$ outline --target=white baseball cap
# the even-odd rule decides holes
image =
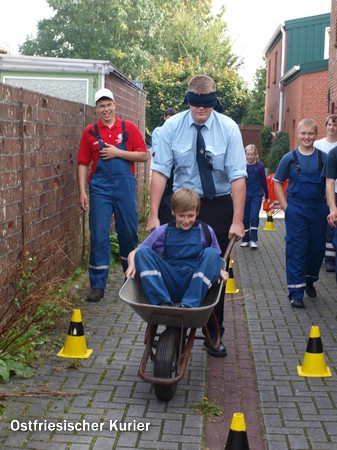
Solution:
[[[95,103],[102,98],[108,98],[114,101],[114,97],[112,92],[108,89],[106,88],[105,88],[98,90],[95,94]]]

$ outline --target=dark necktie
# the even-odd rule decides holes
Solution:
[[[215,195],[215,189],[214,182],[212,174],[212,166],[211,159],[207,157],[204,139],[202,135],[201,130],[204,125],[198,125],[194,123],[194,125],[197,129],[196,152],[196,157],[198,165],[201,181],[204,196],[210,199],[213,199]]]

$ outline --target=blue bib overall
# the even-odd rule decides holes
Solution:
[[[258,241],[259,213],[261,207],[263,192],[260,175],[256,167],[249,175],[246,179],[246,198],[244,212],[244,221],[245,235],[242,241],[245,242],[254,241],[254,242]]]
[[[143,288],[149,303],[156,305],[178,303],[194,308],[200,306],[208,290],[219,277],[221,266],[221,258],[213,247],[202,248],[200,228],[194,227],[186,231],[169,225],[166,230],[164,253],[164,259],[160,258],[151,248],[145,247],[139,248],[135,256],[136,270],[140,277]]]
[[[92,288],[104,289],[106,285],[110,262],[110,232],[112,215],[114,215],[116,231],[118,235],[119,247],[121,261],[124,272],[127,268],[127,255],[137,246],[138,236],[138,217],[136,203],[136,179],[131,171],[129,162],[119,158],[104,160],[100,158],[96,167],[96,172],[91,178],[89,184],[90,203],[89,220],[91,246],[89,264],[89,275]],[[126,151],[126,145],[124,141],[116,147]]]
[[[285,213],[286,233],[286,263],[287,285],[290,298],[303,298],[304,290],[307,283],[311,284],[318,280],[319,272],[324,256],[325,244],[327,208],[325,200],[325,183],[321,176],[320,170],[314,173],[310,173],[302,172],[298,165],[291,189],[288,194],[287,199],[288,206]]]

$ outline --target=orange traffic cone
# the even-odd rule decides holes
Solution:
[[[273,221],[273,216],[272,212],[268,212],[267,215],[267,220],[266,224],[264,228],[265,231],[276,231],[276,228]]]
[[[226,284],[225,292],[229,294],[234,294],[239,292],[239,289],[236,288],[234,276],[233,272],[232,265],[234,261],[230,259],[228,267],[228,270],[229,278]]]
[[[74,309],[73,312],[71,322],[69,327],[68,332],[64,346],[56,356],[67,358],[88,358],[91,354],[93,350],[91,349],[87,349],[82,322],[81,311],[78,309]]]
[[[311,329],[306,351],[304,357],[303,361],[302,366],[297,366],[298,375],[306,377],[332,377],[330,369],[326,365],[321,338],[320,337],[320,331],[318,326],[312,326]]]
[[[244,416],[242,413],[234,413],[231,424],[230,429],[224,450],[249,450],[248,437],[247,438],[246,426]]]

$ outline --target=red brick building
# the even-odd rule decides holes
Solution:
[[[240,125],[240,129],[243,141],[243,144],[245,148],[247,145],[252,144],[256,145],[260,157],[262,157],[261,138],[261,131],[262,127],[259,125],[252,125],[244,126]]]
[[[265,116],[264,125],[272,127],[273,132],[285,131],[289,134],[291,149],[296,146],[298,122],[305,117],[312,117],[317,121],[319,128],[319,138],[325,136],[325,129],[324,124],[326,115],[328,111],[328,102],[327,98],[328,86],[329,39],[330,19],[330,13],[286,21],[278,27],[268,44],[265,50],[267,61]]]
[[[330,35],[329,58],[328,82],[327,99],[328,109],[328,113],[337,113],[337,3],[335,0],[331,0],[331,5]]]

